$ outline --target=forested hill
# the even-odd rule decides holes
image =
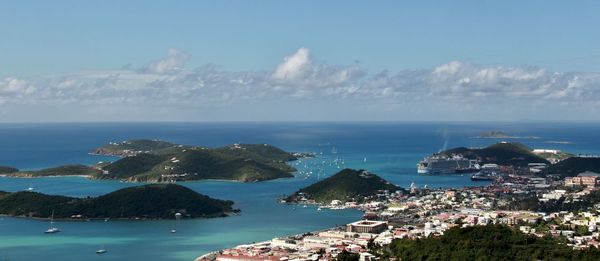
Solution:
[[[394,192],[402,188],[392,184],[378,176],[363,170],[344,169],[336,174],[299,190],[286,199],[292,202],[298,201],[303,197],[309,200],[313,200],[317,202],[328,203],[332,200],[339,200],[343,201],[356,200],[375,195],[383,191],[387,191]]]
[[[502,165],[523,166],[527,166],[528,163],[549,163],[547,160],[533,153],[531,149],[524,145],[519,143],[507,142],[503,142],[497,143],[484,148],[471,148],[459,147],[440,152],[441,155],[450,156],[454,154],[459,154],[470,159],[478,159],[482,164],[491,163]]]
[[[183,217],[194,218],[217,217],[226,216],[228,212],[233,212],[232,201],[214,199],[196,192],[186,187],[174,184],[152,184],[141,186],[125,188],[94,198],[76,198],[43,194],[35,192],[16,192],[12,193],[0,192],[0,214],[4,215],[43,218],[49,218],[53,212],[56,219],[77,217],[79,215],[83,218],[120,218],[131,219],[135,218],[154,219],[175,219],[175,213],[181,213]]]

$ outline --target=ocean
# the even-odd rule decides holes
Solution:
[[[49,226],[47,221],[5,217],[0,217],[0,260],[189,260],[213,250],[336,226],[360,219],[361,213],[354,210],[330,210],[318,211],[313,207],[298,207],[278,203],[278,198],[333,174],[343,168],[366,169],[400,186],[407,187],[414,182],[417,186],[442,187],[480,186],[487,183],[472,182],[468,175],[430,176],[416,174],[416,163],[424,157],[440,150],[459,146],[480,147],[502,141],[517,141],[534,148],[555,149],[584,154],[600,154],[600,124],[582,123],[443,123],[439,122],[411,123],[351,122],[339,123],[267,123],[90,123],[0,124],[0,164],[29,170],[74,163],[91,164],[116,158],[87,154],[93,149],[109,142],[138,138],[160,139],[176,143],[209,146],[221,146],[234,143],[265,143],[274,145],[288,151],[315,152],[319,157],[290,163],[303,172],[292,178],[256,183],[244,183],[220,181],[203,181],[180,183],[199,192],[214,197],[236,201],[235,207],[242,210],[239,216],[212,219],[148,221],[82,221],[56,222],[62,233],[47,235],[42,232]],[[24,179],[0,177],[0,191],[17,191],[32,187],[43,193],[81,197],[101,195],[124,187],[140,185],[115,181],[98,181],[77,177],[57,177]],[[481,132],[501,130],[514,136],[537,138],[497,139],[476,138]],[[94,252],[104,245],[109,252],[100,256]],[[168,233],[173,228],[177,229],[177,234]]]

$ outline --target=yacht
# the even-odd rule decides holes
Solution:
[[[107,251],[105,247],[104,248],[104,244],[103,247],[95,252],[98,254],[102,254],[107,253]]]
[[[54,225],[53,219],[54,215],[54,211],[52,211],[52,215],[51,217],[50,224],[49,228],[43,233],[49,234],[53,233],[57,233],[60,232],[60,229],[56,228]]]

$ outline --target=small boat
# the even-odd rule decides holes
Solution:
[[[177,232],[176,229],[173,229],[169,231],[172,233],[176,233]]]
[[[50,224],[49,228],[45,231],[44,232],[44,233],[49,234],[61,232],[59,231],[61,230],[55,227],[54,226],[53,218],[54,216],[54,211],[52,211],[51,220],[50,219]]]
[[[95,252],[98,254],[102,254],[107,253],[107,251],[105,247],[103,245],[103,247]]]
[[[29,187],[25,190],[32,192],[30,191],[34,191],[34,188],[32,187]]]
[[[319,207],[318,206],[317,211],[321,211],[322,209],[323,208]]]

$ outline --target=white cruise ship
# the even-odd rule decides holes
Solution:
[[[451,157],[436,154],[425,158],[417,164],[417,172],[421,174],[445,174],[468,173],[474,173],[478,172],[480,167],[476,160],[472,160],[464,157],[461,155],[452,155]]]

